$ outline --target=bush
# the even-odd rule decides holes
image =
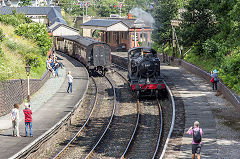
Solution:
[[[49,37],[46,26],[38,23],[31,23],[29,24],[21,24],[20,27],[19,25],[15,31],[16,34],[20,36],[24,36],[26,38],[34,39],[37,43],[40,48],[42,49],[43,55],[47,55],[46,54],[52,46],[52,39]]]
[[[7,39],[6,39],[4,43],[5,43],[8,48],[14,51],[16,51],[24,57],[25,61],[26,64],[30,64],[33,67],[38,67],[40,65],[39,58],[45,57],[43,56],[42,55],[42,50],[41,52],[40,48],[30,48],[25,46],[27,45],[23,45],[19,43],[17,43],[11,40]]]
[[[224,63],[223,63],[219,72],[221,77],[225,84],[232,88],[239,94],[240,94],[240,54],[239,52],[235,52],[225,58]]]
[[[219,50],[219,45],[215,40],[210,39],[206,40],[203,44],[203,47],[205,56],[215,58],[216,56],[216,54]]]
[[[5,24],[11,25],[14,26],[19,26],[21,24],[33,22],[32,21],[30,18],[26,17],[24,13],[17,14],[15,10],[15,13],[14,10],[12,15],[0,15],[0,21],[4,23]]]

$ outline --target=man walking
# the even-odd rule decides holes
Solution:
[[[201,128],[199,128],[199,122],[197,121],[194,122],[194,127],[190,127],[188,131],[187,130],[186,134],[189,134],[193,136],[192,143],[192,159],[195,159],[195,155],[197,152],[197,159],[200,159],[200,154],[202,142],[202,138],[203,132]]]
[[[28,126],[30,130],[30,137],[33,137],[32,130],[32,112],[30,108],[30,105],[27,103],[25,103],[25,109],[23,110],[25,117],[25,124],[26,138],[28,135]]]
[[[72,93],[72,87],[73,77],[71,75],[71,71],[69,71],[67,76],[68,80],[68,84],[67,93],[69,93],[69,88],[71,93]]]

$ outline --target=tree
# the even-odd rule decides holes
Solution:
[[[155,20],[155,24],[154,26],[155,28],[153,32],[153,37],[154,41],[158,43],[158,44],[162,44],[166,42],[167,40],[171,39],[171,34],[172,30],[171,25],[171,20],[172,20],[176,17],[177,13],[177,5],[175,2],[175,0],[160,0],[156,2],[153,14]]]
[[[194,46],[195,49],[197,54],[202,54],[203,52],[202,44],[209,38],[211,38],[216,32],[216,26],[215,22],[216,22],[213,17],[214,16],[213,12],[210,7],[211,5],[210,1],[202,0],[191,0],[188,2],[190,3],[185,6],[186,12],[183,13],[183,20],[181,24],[180,23],[180,28],[178,33],[183,41],[182,40],[183,45],[189,47]]]
[[[19,6],[31,6],[32,5],[32,1],[30,0],[20,0]]]

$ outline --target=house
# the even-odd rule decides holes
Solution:
[[[143,46],[147,47],[150,46],[151,40],[151,35],[152,27],[148,26],[142,21],[138,19],[132,19],[132,15],[128,15],[128,19],[118,18],[110,19],[112,18],[105,19],[101,18],[97,19],[93,19],[86,22],[81,25],[81,27],[83,30],[83,36],[86,36],[93,37],[94,32],[98,31],[99,36],[100,36],[99,40],[108,44],[109,44],[113,51],[120,51],[127,50],[134,47]]]
[[[0,3],[1,7],[9,6],[10,7],[19,7],[20,0],[0,0]],[[34,7],[40,6],[44,6],[48,5],[48,6],[52,4],[52,0],[32,0],[34,1],[30,1],[32,2],[32,6],[36,6]]]
[[[65,20],[64,20],[62,16],[60,7],[59,6],[47,7],[26,7],[28,6],[20,7],[10,7],[6,6],[0,8],[0,14],[4,15],[8,14],[12,14],[15,9],[17,12],[18,13],[23,13],[28,17],[32,19],[34,21],[40,23],[45,24],[48,26],[49,26],[55,23],[55,22],[59,22],[65,24],[67,24]]]
[[[48,27],[48,29],[52,36],[64,36],[75,35],[79,35],[79,30],[78,30],[67,25],[59,22],[55,22],[55,23]]]

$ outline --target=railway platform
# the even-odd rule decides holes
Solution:
[[[24,115],[22,110],[23,105],[20,109],[20,135],[23,137],[12,137],[11,121],[10,114],[0,118],[0,159],[10,158],[30,144],[34,143],[40,136],[50,129],[57,123],[67,114],[73,109],[76,104],[78,104],[83,97],[87,89],[88,85],[88,75],[83,65],[77,61],[63,54],[58,52],[58,60],[64,64],[64,69],[59,68],[59,77],[54,78],[50,78],[39,91],[32,96],[30,104],[33,112],[33,137],[24,137],[25,135]],[[67,82],[66,73],[70,70],[73,77],[73,93],[67,93],[66,91],[68,86]]]

